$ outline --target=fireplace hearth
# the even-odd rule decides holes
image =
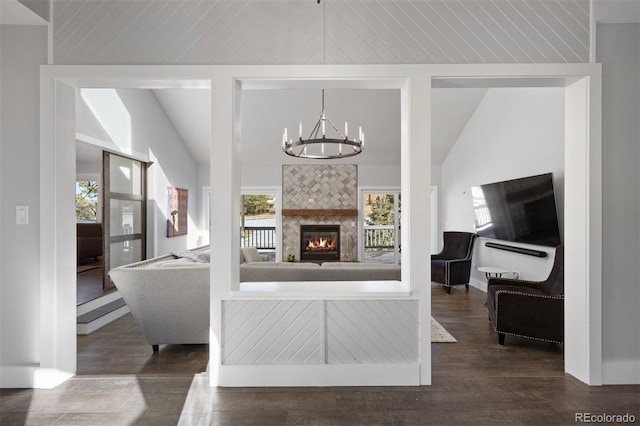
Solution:
[[[340,225],[300,225],[300,257],[301,261],[340,261]]]

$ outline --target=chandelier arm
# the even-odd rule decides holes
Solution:
[[[346,139],[346,138],[341,132],[334,124],[330,119],[325,117],[326,120],[336,132],[340,137]]]
[[[318,133],[320,129],[321,125],[322,118],[320,118],[317,122],[315,126],[311,132],[308,138],[309,139],[317,139]]]

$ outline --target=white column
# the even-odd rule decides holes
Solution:
[[[211,172],[210,176],[211,198],[211,288],[210,367],[211,386],[218,385],[218,372],[220,365],[220,356],[222,332],[221,326],[222,318],[222,300],[228,296],[231,289],[239,289],[239,254],[240,246],[239,239],[240,217],[240,102],[241,98],[240,83],[227,75],[213,77],[212,84]]]
[[[40,304],[41,308],[40,327],[40,364],[33,374],[33,388],[48,388],[55,387],[76,373],[76,268],[74,256],[56,255],[58,253],[68,253],[70,247],[76,247],[74,203],[69,201],[74,199],[75,175],[75,89],[61,82],[55,82],[51,79],[41,78],[41,115],[43,119],[41,129],[40,184],[40,205],[50,207],[40,213],[41,239]],[[73,232],[59,232],[55,230],[73,230]]]
[[[402,221],[401,235],[402,247],[402,281],[410,286],[413,294],[419,298],[420,385],[431,385],[431,331],[430,327],[431,307],[430,276],[430,251],[427,243],[430,239],[430,188],[431,150],[430,146],[431,94],[431,80],[429,75],[412,75],[401,91],[401,159]]]
[[[601,139],[601,76],[586,77],[567,87],[565,105],[566,136],[565,141],[565,234],[565,371],[589,385],[600,385],[602,380],[602,309],[601,304],[602,282],[602,192]]]

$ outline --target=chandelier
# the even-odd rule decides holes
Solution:
[[[343,158],[353,156],[362,152],[364,148],[364,134],[361,127],[359,127],[358,138],[348,139],[348,123],[345,121],[344,134],[328,119],[325,113],[324,102],[324,88],[322,91],[322,109],[320,117],[307,139],[303,139],[302,134],[302,122],[299,126],[299,137],[296,141],[289,138],[287,128],[285,128],[282,138],[282,149],[288,155],[299,158],[318,159],[332,159]],[[337,135],[337,137],[331,138],[326,135],[326,126],[327,122]]]

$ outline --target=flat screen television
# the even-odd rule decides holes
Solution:
[[[478,236],[506,241],[553,247],[561,244],[561,240],[558,223],[552,172],[539,175],[471,187],[476,229]]]

